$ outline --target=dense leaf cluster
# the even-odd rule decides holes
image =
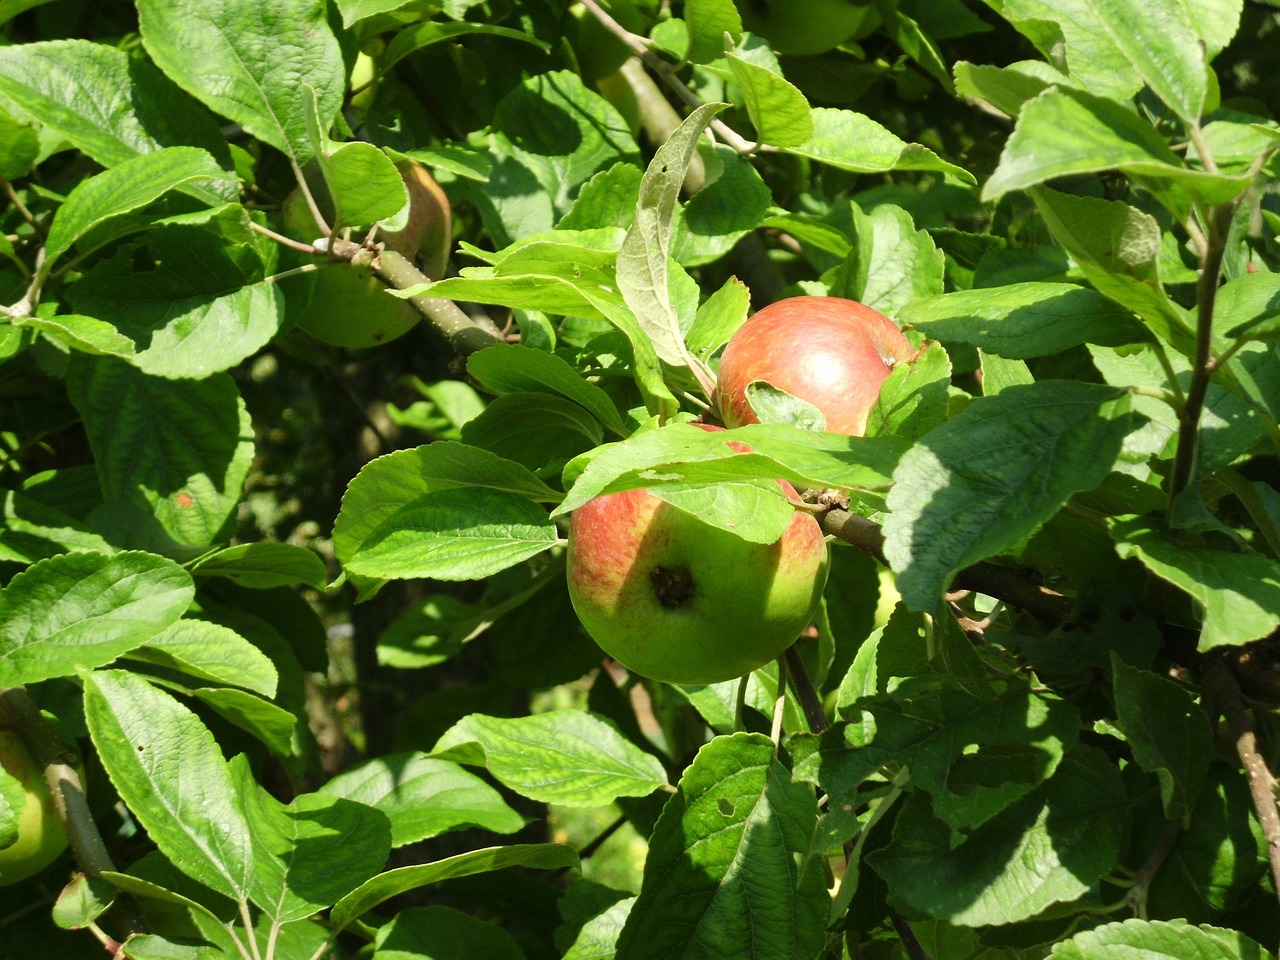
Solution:
[[[1278,947],[1280,680],[1280,11],[1271,0],[360,0],[10,0],[0,12],[0,711],[60,786],[71,855],[4,892],[0,956],[179,958],[838,958],[1265,958]],[[817,620],[782,659],[737,682],[697,687],[654,683],[606,660],[575,619],[563,582],[566,517],[595,496],[639,487],[739,538],[773,543],[794,514],[776,478],[806,492],[832,542],[832,571]],[[718,354],[752,308],[789,295],[846,296],[883,311],[921,348],[887,379],[863,438],[805,429],[785,395],[760,398],[764,423],[711,435]],[[342,350],[304,332],[321,309],[357,330],[396,296],[422,317],[394,343]],[[25,791],[0,772],[0,844],[15,843]],[[336,305],[321,278],[356,270],[378,282]],[[439,182],[453,218],[442,221],[415,200],[414,175]]]

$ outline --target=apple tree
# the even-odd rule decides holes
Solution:
[[[1280,4],[1252,0],[1,0],[0,52],[0,957],[287,960],[779,958],[797,959],[1274,958],[1280,937]],[[848,301],[886,326],[865,356],[823,385],[822,372],[859,334],[822,335],[811,316]],[[769,305],[780,334],[766,369],[743,347],[718,381],[726,344]],[[836,395],[865,372],[867,405],[849,414]],[[644,553],[665,537],[685,550],[672,562]]]

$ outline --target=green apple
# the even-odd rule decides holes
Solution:
[[[858,302],[841,298],[802,296],[775,302],[754,315],[734,333],[723,353],[717,376],[716,402],[725,425],[732,427],[758,421],[747,399],[747,388],[752,381],[764,381],[817,407],[825,415],[827,432],[861,436],[865,431],[867,417],[894,365],[914,358],[916,351],[899,328],[883,314]]]
[[[336,346],[352,349],[371,347],[394,340],[406,333],[421,320],[421,314],[409,303],[388,293],[386,286],[369,270],[339,263],[318,270],[310,299],[298,316],[297,326],[318,340]]]
[[[736,0],[744,29],[767,39],[774,50],[781,54],[806,55],[823,53],[858,35],[862,30],[873,28],[877,23],[875,7],[870,2],[856,3],[851,0]]]
[[[443,189],[424,165],[414,159],[406,159],[397,164],[410,198],[409,216],[405,227],[398,231],[384,231],[381,236],[387,247],[410,259],[419,258],[423,273],[431,279],[440,279],[444,276],[452,243],[452,215],[451,204]]]
[[[35,875],[50,865],[67,846],[67,836],[42,768],[38,766],[25,744],[14,730],[4,725],[0,716],[0,767],[25,790],[25,796],[16,790],[0,789],[5,798],[22,797],[20,809],[15,810],[18,820],[18,835],[15,843],[0,849],[0,886],[16,883]]]
[[[827,550],[821,530],[814,516],[798,509],[782,537],[773,544],[752,543],[704,522],[641,488],[597,497],[572,512],[567,557],[569,594],[580,621],[603,650],[633,672],[661,681],[703,685],[737,678],[777,658],[810,625],[827,577]],[[779,480],[788,496],[797,497],[793,488]]]

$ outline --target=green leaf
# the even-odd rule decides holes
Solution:
[[[1228,45],[1239,29],[1244,4],[1242,0],[1186,0],[1183,7],[1196,32],[1205,43],[1207,57],[1210,61]]]
[[[587,88],[578,75],[567,71],[552,71],[530,78],[506,94],[498,103],[484,156],[490,165],[490,175],[484,184],[458,183],[459,194],[475,204],[495,245],[502,248],[518,238],[549,229],[570,210],[582,186],[595,175],[619,162],[638,163],[641,156],[628,124],[607,100]]]
[[[109,322],[88,316],[62,314],[51,318],[31,317],[12,320],[15,327],[26,327],[39,331],[48,338],[73,350],[97,356],[112,356],[131,361],[136,353],[136,343]]]
[[[1258,553],[1234,553],[1210,547],[1181,546],[1143,518],[1113,521],[1111,531],[1121,557],[1135,557],[1152,572],[1190,595],[1202,611],[1203,619],[1198,649],[1204,652],[1219,646],[1238,646],[1269,635],[1280,622],[1280,563]]]
[[[642,331],[650,339],[659,358],[676,366],[690,366],[694,363],[685,346],[679,319],[671,303],[668,274],[668,262],[673,216],[686,171],[704,131],[716,114],[726,108],[727,104],[706,104],[694,111],[655,153],[642,178],[635,216],[617,256],[616,281],[626,306],[634,313]]]
[[[426,907],[411,907],[400,910],[390,922],[378,928],[373,960],[525,960],[525,954],[514,937],[500,926],[450,907],[437,905]]]
[[[725,33],[729,34],[734,45],[739,42],[743,29],[741,19],[736,6],[731,0],[686,0],[683,14],[688,35],[687,59],[694,63],[709,63],[725,56]]]
[[[14,686],[60,676],[72,676],[80,669],[97,667],[148,641],[177,621],[193,599],[194,589],[190,576],[180,566],[159,556],[138,552],[126,552],[110,556],[88,553],[64,554],[41,561],[14,576],[0,596],[0,686]]]
[[[814,108],[811,112],[814,129],[812,137],[803,144],[783,148],[785,152],[807,157],[832,166],[857,173],[878,173],[893,170],[929,170],[948,173],[967,183],[976,183],[974,176],[962,168],[943,160],[930,150],[918,144],[904,142],[877,122],[862,114],[849,110],[830,108]]]
[[[831,292],[832,296],[844,296],[872,307],[893,318],[906,303],[917,299],[937,297],[943,293],[944,254],[938,250],[929,234],[916,229],[909,213],[900,207],[883,203],[866,212],[854,205],[852,209],[856,242]]]
[[[18,121],[6,110],[0,109],[0,176],[10,181],[22,178],[33,169],[40,155],[40,145],[38,132],[33,125]],[[3,92],[3,80],[0,80],[0,92]]]
[[[596,417],[605,427],[618,436],[625,436],[627,431],[615,404],[602,389],[586,380],[564,359],[554,354],[517,344],[500,344],[472,353],[467,360],[467,372],[489,391],[498,395],[540,391],[560,395],[577,403]]]
[[[1236,767],[1221,762],[1212,764],[1187,827],[1180,831],[1161,869],[1153,879],[1148,891],[1148,913],[1160,916],[1185,918],[1202,923],[1233,911],[1254,894],[1268,868],[1262,853],[1266,841],[1252,811],[1252,801],[1248,787]],[[1154,808],[1150,817],[1135,817],[1135,832],[1141,849],[1155,850],[1169,826]]]
[[[195,698],[210,707],[224,719],[258,739],[280,758],[295,758],[299,752],[295,737],[299,719],[288,710],[255,694],[239,689],[224,687],[199,687],[190,691]]]
[[[383,579],[479,580],[543,552],[559,542],[557,532],[543,508],[531,502],[487,489],[451,489],[429,493],[396,509],[379,526],[370,531],[344,565],[350,573]]]
[[[552,870],[579,867],[577,851],[567,845],[547,843],[543,844],[522,844],[479,849],[434,862],[390,870],[372,879],[337,903],[329,916],[332,933],[337,934],[365,913],[394,896],[438,881],[515,867]]]
[[[604,436],[600,423],[578,404],[552,393],[514,393],[494,398],[483,412],[466,423],[461,432],[462,442],[482,448],[542,473],[558,472],[567,461],[603,442]]]
[[[730,51],[724,55],[734,79],[742,90],[748,115],[756,129],[759,141],[779,147],[795,147],[804,144],[812,137],[814,130],[808,101],[799,89],[783,78],[780,72],[745,57],[735,51]]]
[[[1152,191],[1164,200],[1167,192],[1160,181],[1170,181],[1195,198],[1210,204],[1229,202],[1248,188],[1252,178],[1246,174],[1213,174],[1186,167],[1151,124],[1131,110],[1111,101],[1081,92],[1052,87],[1023,105],[1016,128],[1005,144],[998,167],[983,187],[982,198],[991,202],[1014,190],[1023,190],[1055,178],[1114,169],[1152,181]],[[1176,212],[1188,209],[1189,203],[1177,196],[1166,199]]]
[[[1214,303],[1213,323],[1215,334],[1221,337],[1259,339],[1273,337],[1280,331],[1280,273],[1247,273],[1229,281],[1219,288]]]
[[[580,929],[575,939],[563,956],[562,960],[613,960],[616,954],[617,940],[636,901],[636,897],[628,897],[614,903],[604,911],[589,919]]]
[[[1270,960],[1272,955],[1247,936],[1237,931],[1204,925],[1194,926],[1184,920],[1147,920],[1132,918],[1078,933],[1068,940],[1054,944],[1048,956],[1054,960],[1182,960],[1193,955],[1200,960]]]
[[[262,651],[228,627],[202,620],[181,619],[127,654],[130,659],[168,668],[198,679],[242,687],[270,698],[276,695],[278,676],[274,665]]]
[[[264,541],[237,545],[221,549],[202,558],[191,571],[197,576],[216,576],[226,578],[239,585],[257,589],[268,589],[278,586],[305,585],[317,590],[323,590],[328,580],[323,561],[312,550],[292,544]]]
[[[58,510],[45,505],[31,495],[18,491],[3,491],[3,499],[0,503],[0,560],[28,564],[63,553],[86,553],[109,554],[114,550],[100,535]]]
[[[104,499],[132,505],[148,517],[154,516],[165,533],[181,544],[206,545],[214,541],[236,510],[253,455],[252,431],[247,412],[231,377],[223,373],[201,380],[168,380],[145,375],[124,362],[107,358],[75,357],[70,367],[67,384],[70,397],[82,416],[96,462]]]
[[[501,783],[532,799],[571,806],[599,806],[624,796],[644,797],[668,783],[666,774],[659,759],[632,744],[613,726],[596,715],[575,710],[558,710],[509,720],[472,713],[447,730],[434,747],[433,756],[484,765]]]
[[[954,65],[955,84],[957,93],[987,102],[1011,117],[1017,117],[1023,105],[1037,96],[1053,83],[1070,86],[1069,79],[1049,65],[1040,61],[1020,61],[1004,67],[981,65],[960,61]]]
[[[397,33],[387,44],[385,51],[379,58],[380,69],[385,72],[404,57],[435,44],[453,41],[461,37],[479,35],[515,40],[535,46],[546,53],[551,49],[546,42],[528,33],[487,23],[459,21],[451,22],[424,21],[405,28]]]
[[[895,902],[958,926],[971,927],[1015,923],[1033,917],[1052,905],[1078,899],[1116,865],[1125,828],[1127,799],[1117,769],[1098,749],[1078,746],[1066,755],[1052,779],[955,844],[950,826],[929,816],[924,798],[916,794],[898,816],[891,844],[868,855],[867,862],[886,880]]]
[[[209,944],[205,941],[201,940],[168,937],[156,934],[132,934],[121,947],[121,955],[128,960],[205,960],[211,956]]]
[[[342,772],[327,782],[320,790],[322,795],[345,798],[380,810],[391,820],[391,846],[397,847],[431,838],[450,831],[473,827],[500,833],[513,833],[525,825],[526,819],[510,807],[493,787],[454,763],[417,753],[395,753],[372,759]]]
[[[1109,34],[1099,17],[1097,0],[1003,0],[1001,16],[1027,37],[1052,64],[1095,95],[1121,101],[1129,99],[1141,88],[1143,82]]]
[[[22,815],[28,801],[26,785],[16,777],[10,774],[7,768],[0,767],[0,852],[15,844],[19,838],[19,819]],[[17,735],[7,729],[4,734],[5,741]],[[10,749],[6,741],[6,751]]]
[[[100,671],[84,675],[84,705],[89,732],[118,793],[164,855],[189,877],[236,900],[247,901],[252,883],[254,856],[251,830],[228,767],[212,734],[192,712],[136,675],[121,671]]]
[[[68,299],[79,312],[107,322],[127,339],[129,350],[111,349],[119,340],[98,337],[93,352],[118,354],[147,374],[172,379],[201,378],[233,367],[265,346],[285,324],[285,299],[278,284],[267,280],[265,266],[251,240],[242,218],[233,227],[235,239],[199,226],[169,225],[152,230],[111,257],[99,261],[68,289]]]
[[[1076,261],[1097,291],[1131,310],[1144,320],[1159,338],[1190,357],[1194,351],[1192,328],[1185,311],[1170,299],[1161,282],[1159,268],[1162,231],[1155,219],[1122,202],[1073,196],[1038,186],[1031,191],[1037,208],[1056,240]]]
[[[748,383],[745,393],[750,407],[760,423],[773,424],[786,424],[809,431],[822,432],[826,430],[826,418],[815,405],[782,390],[763,380],[756,380]]]
[[[1150,89],[1187,124],[1197,122],[1204,106],[1208,90],[1204,52],[1192,27],[1187,3],[1183,0],[1094,0],[1090,5],[1091,10],[1112,42]]]
[[[809,786],[792,782],[789,770],[778,760],[772,743],[762,735],[738,734],[715,738],[701,749],[661,813],[651,838],[641,890],[618,940],[617,960],[659,956],[713,956],[735,960],[762,956],[817,957],[822,947],[829,905],[821,858],[809,847],[818,812],[815,794]]]
[[[636,381],[651,412],[676,409],[678,403],[663,382],[663,373],[655,346],[624,301],[612,266],[618,255],[611,250],[602,250],[537,238],[496,256],[494,267],[465,268],[461,276],[399,292],[403,296],[419,294],[488,303],[583,318],[607,320],[625,335],[631,346]],[[683,275],[670,272],[671,277]]]
[[[841,711],[861,720],[846,735],[846,754],[825,765],[819,782],[844,795],[883,764],[898,761],[910,769],[912,783],[932,796],[934,815],[955,829],[972,829],[992,819],[1054,774],[1068,749],[1075,745],[1081,717],[1071,706],[1053,697],[1034,694],[1024,683],[1013,683],[994,695],[976,686],[942,686],[932,680],[915,684],[902,680],[891,695],[855,700]],[[889,669],[890,650],[881,662],[871,666],[878,673]],[[878,684],[889,685],[887,677],[877,676]]]
[[[46,247],[45,271],[90,229],[112,218],[142,208],[172,190],[197,180],[228,180],[208,151],[193,147],[168,147],[124,161],[80,183],[58,210],[50,227]]]
[[[686,334],[686,344],[691,353],[705,363],[727,342],[747,318],[750,304],[750,289],[736,277],[730,277],[719,289],[714,292],[699,306],[694,322]]]
[[[897,363],[882,384],[875,404],[868,413],[866,436],[894,436],[902,440],[914,440],[926,434],[944,421],[949,413],[952,366],[946,350],[940,344],[930,342],[908,363]]]
[[[241,125],[249,134],[277,148],[301,164],[313,153],[307,133],[308,106],[303,83],[313,88],[318,114],[328,123],[340,110],[346,84],[341,52],[328,23],[324,0],[286,0],[266,5],[248,5],[232,0],[141,0],[138,4],[139,27],[144,45],[156,64],[171,78],[215,112]]]
[[[707,484],[756,479],[784,479],[799,487],[873,488],[885,485],[906,444],[892,437],[865,438],[813,433],[785,425],[756,424],[727,431],[706,432],[688,424],[672,423],[658,430],[642,431],[627,440],[598,448],[584,465],[575,461],[566,468],[566,483],[572,478],[574,485],[552,516],[565,514],[600,494],[643,487],[653,489],[666,484]],[[740,453],[728,446],[740,442],[751,448],[751,453]]]
[[[888,499],[889,515],[884,524],[885,553],[898,576],[897,587],[912,610],[932,611],[957,570],[1016,544],[1050,518],[1073,493],[1094,488],[1112,469],[1125,437],[1135,426],[1130,416],[1127,390],[1070,381],[1042,381],[974,401],[963,412],[931,432],[901,458]]]
[[[391,850],[391,829],[386,814],[349,799],[316,793],[303,793],[284,805],[256,783],[243,754],[231,763],[236,789],[244,804],[253,838],[255,859],[252,899],[272,921],[281,922],[304,919],[332,905],[378,874]]]
[[[334,547],[337,558],[345,565],[377,529],[401,509],[430,494],[454,490],[489,491],[509,497],[555,503],[561,496],[524,467],[480,449],[453,442],[443,441],[386,455],[366,464],[347,489],[334,529]]]
[[[1118,723],[1139,765],[1159,777],[1165,817],[1187,825],[1205,779],[1213,753],[1213,734],[1207,717],[1191,693],[1181,685],[1149,671],[1128,666],[1112,653],[1113,686]]]
[[[997,356],[1014,359],[1048,356],[1087,342],[1117,347],[1147,339],[1148,335],[1128,311],[1096,292],[1071,284],[1032,282],[952,292],[931,299],[914,301],[898,312],[897,319],[902,325],[921,330],[926,336],[948,342],[968,343]]]
[[[770,191],[751,161],[725,145],[717,144],[711,148],[718,162],[709,173],[707,182],[677,210],[670,254],[678,264],[690,267],[712,262],[727,254],[746,234],[760,226],[769,213],[772,203]]]
[[[232,169],[226,143],[214,119],[197,105],[172,81],[151,64],[110,45],[83,40],[60,40],[13,45],[0,49],[0,99],[9,102],[19,119],[29,119],[57,134],[106,168],[164,147],[188,145],[207,149],[225,170]],[[212,205],[236,199],[236,183],[220,171],[218,180],[185,184],[182,189]]]
[[[764,544],[773,544],[782,537],[795,517],[795,506],[775,480],[685,485],[673,484],[657,486],[650,491],[653,495],[693,515],[709,526],[726,530],[747,541]]]

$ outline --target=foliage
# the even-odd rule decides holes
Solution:
[[[151,958],[816,958],[1267,957],[1278,947],[1280,622],[1280,11],[1273,0],[826,0],[789,20],[732,0],[136,0],[15,0],[0,10],[0,359],[0,713],[60,781],[71,854],[5,893],[0,956],[115,956]],[[777,477],[805,491],[832,542],[832,571],[816,622],[779,661],[738,682],[696,688],[655,683],[606,660],[572,615],[563,578],[566,515],[599,494],[643,487],[722,530],[769,543],[788,523]],[[763,423],[713,436],[680,423],[713,412],[718,353],[753,307],[798,294],[852,297],[888,314],[921,350],[888,378],[864,438],[806,430],[785,393],[760,391]],[[14,842],[21,791],[0,773],[0,841]],[[388,334],[367,326],[394,295],[423,317]],[[308,336],[308,315],[352,328],[351,351]],[[423,170],[440,183],[449,207],[414,205]],[[317,284],[330,271],[359,271],[369,284]]]

